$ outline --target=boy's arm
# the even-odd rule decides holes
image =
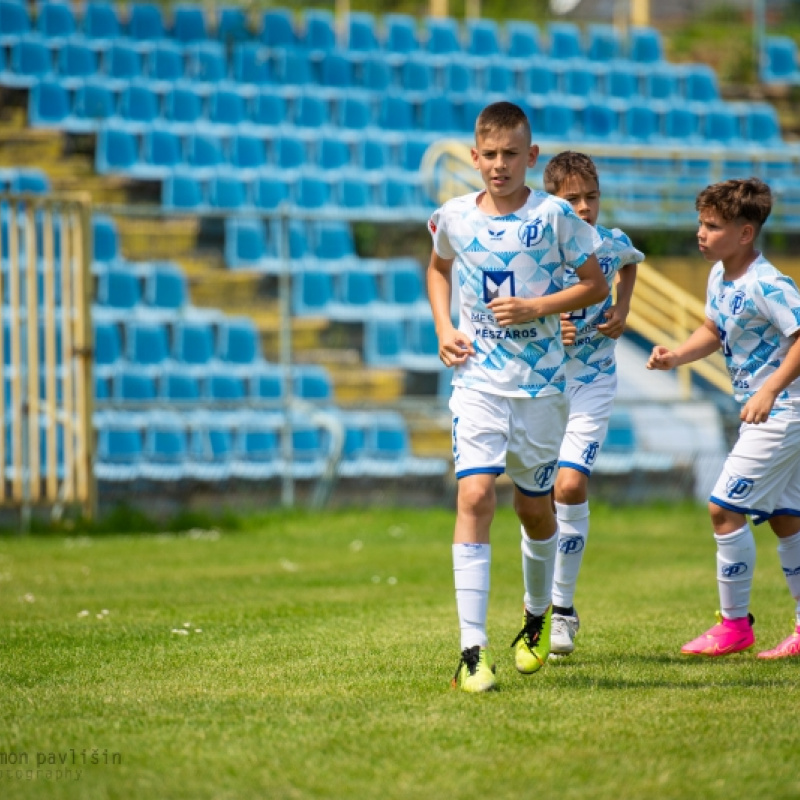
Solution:
[[[620,268],[617,274],[616,291],[616,302],[605,313],[605,322],[598,325],[598,330],[604,335],[613,339],[618,339],[624,331],[627,318],[630,311],[630,305],[637,273],[637,263],[629,263]]]
[[[427,291],[439,344],[439,355],[445,366],[450,367],[464,362],[469,355],[474,355],[474,351],[468,338],[451,323],[452,271],[453,259],[444,259],[433,250],[426,275]]]
[[[543,317],[581,309],[603,301],[608,296],[608,285],[595,255],[591,254],[580,268],[574,271],[579,280],[577,284],[549,295],[536,298],[527,298],[509,297],[497,298],[488,305],[500,327],[522,324]]]
[[[800,376],[800,332],[794,334],[794,340],[781,364],[756,393],[749,398],[742,408],[740,415],[742,421],[755,424],[766,421],[769,416],[775,401],[782,391]]]
[[[706,319],[703,325],[693,332],[687,340],[673,351],[663,346],[658,345],[654,347],[647,364],[648,369],[666,370],[702,359],[716,351],[721,344],[717,328],[711,320]]]

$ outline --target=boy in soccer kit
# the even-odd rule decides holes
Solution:
[[[551,594],[557,532],[550,496],[567,413],[564,355],[558,315],[603,301],[609,291],[594,252],[601,242],[593,228],[578,218],[567,203],[525,186],[526,171],[535,165],[538,155],[524,111],[512,103],[501,102],[488,105],[477,118],[472,158],[486,189],[449,200],[428,221],[434,245],[427,273],[427,288],[443,364],[455,368],[451,401],[453,449],[458,491],[453,550],[453,563],[462,655],[452,684],[468,692],[486,692],[496,685],[486,629],[491,559],[490,528],[496,506],[495,479],[506,470],[514,483],[514,508],[521,523],[523,581],[525,586],[523,628],[514,641],[516,668],[525,675],[538,671],[549,655]],[[452,265],[456,265],[460,316],[457,328],[451,320]],[[578,281],[566,287],[567,272],[573,269]]]
[[[571,654],[580,622],[574,603],[576,584],[588,537],[589,525],[588,484],[592,469],[606,436],[617,384],[615,352],[616,341],[623,333],[636,278],[636,264],[645,258],[622,231],[597,225],[600,203],[599,179],[592,158],[582,153],[566,151],[553,157],[546,166],[543,177],[545,191],[567,201],[579,217],[595,228],[603,242],[596,254],[610,291],[616,286],[616,303],[610,295],[602,302],[561,317],[567,358],[566,369],[569,415],[565,436],[561,446],[554,495],[558,525],[558,542],[554,580],[551,631],[551,652],[557,655]],[[571,276],[567,285],[577,279]]]
[[[682,647],[682,654],[694,656],[721,656],[749,649],[755,643],[749,606],[756,552],[748,514],[756,525],[766,520],[778,538],[778,556],[795,606],[795,631],[773,649],[757,654],[761,659],[776,659],[800,655],[800,292],[792,280],[781,273],[755,249],[755,239],[771,211],[771,189],[756,178],[745,180],[730,180],[707,187],[697,197],[699,249],[707,261],[714,262],[708,281],[705,323],[674,351],[659,345],[653,349],[647,368],[665,370],[703,358],[721,347],[727,364],[736,400],[741,404],[739,437],[728,456],[710,497],[709,509],[717,547],[717,579],[721,610],[718,624]]]

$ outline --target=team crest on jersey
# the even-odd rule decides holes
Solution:
[[[744,291],[738,290],[731,298],[729,305],[731,314],[735,316],[741,313],[745,306],[746,295]]]
[[[502,297],[515,297],[514,273],[511,271],[493,271],[483,273],[483,296],[484,302],[488,304],[493,300]]]
[[[537,468],[534,474],[534,480],[539,487],[543,488],[549,485],[555,472],[557,461],[555,460]]]
[[[614,260],[613,256],[605,256],[597,260],[606,278],[610,273],[613,266]]]
[[[732,476],[727,482],[726,487],[727,496],[732,499],[742,499],[747,497],[751,492],[754,486],[754,480],[736,476]]]
[[[544,237],[544,222],[539,218],[527,221],[520,225],[518,235],[521,242],[527,249],[540,243]]]

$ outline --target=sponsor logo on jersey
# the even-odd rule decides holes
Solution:
[[[600,447],[599,442],[596,441],[589,443],[582,453],[582,457],[585,464],[589,465],[593,464],[597,457]]]
[[[721,570],[721,576],[728,578],[743,575],[748,571],[748,565],[744,562],[736,562],[736,563],[725,565]]]
[[[483,272],[483,286],[484,302],[488,304],[495,299],[503,297],[515,297],[514,273],[510,271]]]
[[[518,235],[521,242],[525,247],[530,248],[540,243],[544,236],[544,224],[542,220],[537,218],[526,222],[519,227]]]
[[[553,459],[553,461],[539,467],[534,474],[534,480],[539,487],[543,488],[551,483],[556,467],[557,461]]]
[[[739,290],[732,296],[729,304],[730,308],[731,314],[735,316],[739,314],[744,310],[746,298],[744,291]]]
[[[492,240],[497,240],[502,239],[506,231],[505,229],[497,231],[494,231],[490,229],[487,229],[489,235]]]
[[[726,484],[726,488],[727,496],[732,499],[744,499],[750,494],[754,486],[754,480],[736,476],[729,478]]]
[[[585,544],[584,536],[575,535],[559,538],[558,545],[558,551],[565,555],[573,555],[583,551]]]

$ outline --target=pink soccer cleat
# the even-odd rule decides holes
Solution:
[[[717,611],[718,623],[700,636],[684,645],[680,650],[683,655],[697,656],[718,657],[750,649],[755,641],[752,626],[755,620],[751,614],[744,618],[732,619],[723,618]]]
[[[795,631],[786,639],[771,650],[760,652],[757,657],[760,659],[778,659],[796,656],[800,656],[800,624],[798,624]]]

